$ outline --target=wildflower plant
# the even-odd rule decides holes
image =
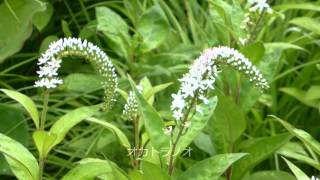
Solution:
[[[197,58],[189,68],[189,72],[179,79],[181,85],[179,90],[176,94],[172,94],[173,100],[171,106],[171,110],[177,124],[178,133],[176,139],[170,140],[173,142],[169,164],[169,174],[173,173],[173,155],[176,150],[176,146],[180,138],[189,127],[193,125],[190,116],[193,110],[202,112],[197,108],[197,104],[202,103],[206,104],[210,103],[206,94],[208,90],[215,90],[214,84],[219,73],[222,69],[223,65],[229,66],[245,75],[255,86],[263,91],[269,88],[267,81],[263,77],[259,70],[243,55],[235,49],[224,46],[208,48]],[[168,131],[166,131],[167,135]]]
[[[239,39],[240,43],[243,45],[250,43],[256,36],[256,33],[260,32],[258,31],[261,21],[262,23],[263,17],[267,14],[272,14],[273,10],[268,3],[268,0],[248,0],[247,7],[248,8],[245,8],[246,13],[244,15],[244,19],[242,22],[241,29],[245,30],[245,35]]]

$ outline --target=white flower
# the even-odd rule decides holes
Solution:
[[[130,91],[128,96],[127,101],[124,107],[124,109],[122,113],[122,118],[126,120],[133,120],[137,118],[138,114],[138,103],[134,94],[133,91]],[[143,92],[143,87],[140,83],[136,88],[137,88],[138,92],[141,93]]]
[[[213,47],[205,50],[193,63],[189,68],[189,72],[180,79],[179,80],[181,84],[180,90],[176,94],[172,94],[173,100],[171,106],[171,110],[173,113],[173,117],[177,120],[181,120],[186,110],[191,103],[192,99],[196,97],[197,99],[201,101],[205,104],[207,104],[210,102],[206,96],[206,91],[214,89],[215,80],[219,72],[217,68],[221,65],[228,65],[241,72],[245,75],[249,77],[250,81],[254,83],[258,87],[262,89],[267,89],[268,87],[267,81],[263,78],[261,74],[255,66],[246,58],[241,53],[234,49],[227,47]],[[199,110],[196,106],[197,112]]]
[[[267,2],[267,0],[250,0],[249,3],[249,4],[253,5],[249,10],[252,12],[257,12],[261,13],[265,10],[266,12],[271,14],[273,11]]]
[[[60,84],[62,84],[62,80],[58,76],[58,71],[61,65],[61,58],[68,56],[78,56],[83,57],[93,63],[104,80],[102,83],[105,93],[106,107],[109,108],[114,101],[115,92],[117,85],[117,77],[113,65],[105,53],[98,47],[88,41],[75,38],[63,38],[50,44],[48,50],[45,51],[38,60],[39,70],[37,73],[39,76],[39,80],[36,81],[34,87],[43,87],[48,89],[55,88]]]
[[[315,176],[313,176],[312,175],[311,180],[319,180],[319,178]]]
[[[185,102],[184,97],[180,94],[172,94],[173,99],[171,107],[173,109],[183,109],[185,106]]]

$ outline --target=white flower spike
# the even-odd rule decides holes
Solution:
[[[48,50],[44,52],[38,60],[38,65],[40,66],[39,71],[37,71],[39,78],[35,83],[34,87],[41,87],[49,89],[56,88],[58,85],[63,83],[62,79],[58,77],[58,70],[61,65],[61,58],[68,56],[76,56],[83,57],[88,60],[94,64],[99,73],[104,79],[102,83],[105,93],[106,108],[110,108],[112,104],[115,100],[114,98],[117,85],[117,78],[114,67],[112,63],[109,59],[107,55],[98,47],[90,42],[76,38],[64,38],[50,44]]]
[[[184,113],[190,104],[191,99],[196,98],[206,104],[208,100],[205,94],[207,90],[213,90],[214,86],[215,80],[219,72],[217,69],[221,65],[228,65],[241,72],[248,77],[250,81],[254,83],[257,87],[263,90],[269,88],[266,80],[262,76],[258,69],[246,58],[241,53],[234,49],[227,47],[213,47],[215,48],[210,48],[204,51],[200,57],[198,57],[190,67],[188,73],[184,75],[184,77],[180,79],[181,85],[180,89],[177,93],[172,95],[173,99],[171,109],[173,113],[173,117],[177,120],[182,120],[184,117]]]

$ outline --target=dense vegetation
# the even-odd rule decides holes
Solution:
[[[121,180],[178,179],[273,180],[303,180],[320,178],[320,50],[320,2],[315,0],[123,0],[52,0],[0,0],[0,179],[38,180],[43,179],[108,179]]]

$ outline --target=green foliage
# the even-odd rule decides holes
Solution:
[[[211,179],[216,180],[221,176],[221,174],[225,172],[229,166],[243,157],[247,155],[243,153],[238,153],[240,154],[223,154],[217,155],[201,161],[197,163],[192,166],[186,171],[181,174],[178,178],[178,180],[182,180],[184,179],[188,180],[195,179],[203,179],[207,180]]]
[[[36,160],[32,154],[22,145],[18,142],[12,139],[5,135],[0,133],[0,140],[1,144],[0,147],[0,151],[5,157],[12,171],[18,179],[25,180],[37,180],[39,176],[39,167]]]
[[[31,117],[36,127],[39,128],[39,115],[35,104],[32,99],[31,99],[27,96],[23,94],[16,91],[4,89],[1,89],[1,91],[7,95],[9,97],[13,99],[19,103],[24,107]]]

